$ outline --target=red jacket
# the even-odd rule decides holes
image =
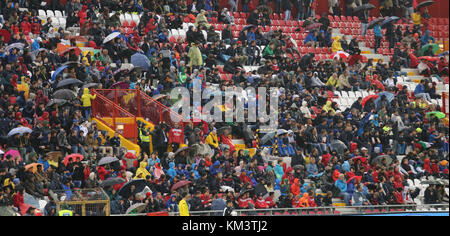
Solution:
[[[99,177],[102,181],[105,180],[105,176],[109,173],[110,173],[110,172],[106,170],[103,166],[98,167],[98,170],[97,170]]]
[[[256,199],[255,202],[255,207],[258,209],[263,209],[268,208],[268,206],[265,200],[263,199]]]
[[[268,197],[265,199],[266,203],[268,206],[269,207],[271,208],[275,206],[275,204],[272,198],[273,197],[268,196],[270,197]]]
[[[16,207],[20,207],[23,203],[24,205],[24,196],[19,192],[17,193],[13,196],[13,205]]]
[[[396,203],[399,204],[404,204],[404,202],[403,197],[401,192],[396,191],[394,194],[395,200],[396,198]]]
[[[248,208],[249,203],[252,203],[254,206],[255,204],[251,198],[247,198],[245,199],[239,198],[239,206],[241,209],[245,209]]]
[[[169,142],[170,144],[175,143],[182,144],[183,142],[184,137],[183,132],[181,129],[177,129],[173,128],[169,131],[168,138],[169,136]]]
[[[27,21],[23,21],[20,25],[20,26],[22,29],[24,35],[26,35],[31,32],[31,24]]]

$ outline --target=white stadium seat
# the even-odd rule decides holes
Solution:
[[[346,91],[341,91],[341,97],[346,98],[348,98],[348,95]]]
[[[63,18],[63,15],[61,11],[57,10],[55,10],[54,13],[55,13],[55,17],[62,18]]]
[[[47,10],[46,13],[47,13],[47,17],[55,17],[55,15],[53,11],[51,10]]]
[[[348,91],[348,96],[349,98],[353,98],[356,97],[355,93],[352,91]]]

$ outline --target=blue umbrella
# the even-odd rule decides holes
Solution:
[[[144,71],[148,71],[150,67],[151,63],[149,59],[143,54],[139,53],[137,53],[131,56],[131,64],[132,64],[136,67],[141,67]]]
[[[384,95],[388,101],[388,102],[392,102],[392,101],[394,98],[395,97],[394,94],[387,92],[381,92],[377,94],[378,96],[379,97],[375,100],[375,104],[379,104],[377,103],[382,99],[380,98]]]
[[[53,73],[51,78],[52,82],[55,81],[57,75],[69,66],[70,65],[64,65],[56,69],[54,73]]]
[[[387,24],[393,21],[399,20],[400,18],[396,16],[392,16],[387,18],[382,22],[381,27],[383,27]]]

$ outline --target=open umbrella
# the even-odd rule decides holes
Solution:
[[[141,70],[147,71],[150,67],[151,63],[148,57],[143,54],[139,53],[135,53],[137,54],[132,55],[130,60],[131,64],[132,64],[136,67],[140,67],[143,69]]]
[[[157,95],[156,95],[152,97],[154,100],[158,100],[162,98],[169,97],[168,95],[164,94],[159,94]]]
[[[372,21],[368,24],[368,29],[371,29],[375,27],[375,25],[382,23],[385,19],[383,17],[379,17],[381,18],[378,18]]]
[[[125,214],[136,214],[140,213],[145,210],[145,209],[147,205],[148,204],[142,203],[137,203],[132,205],[127,209]]]
[[[83,90],[85,88],[90,88],[88,89],[92,88],[95,88],[99,86],[99,84],[97,83],[89,83],[82,86]]]
[[[13,136],[17,134],[23,135],[25,133],[31,133],[32,131],[33,130],[27,127],[18,127],[13,129],[8,133],[7,137],[9,137]]]
[[[424,54],[431,46],[432,50],[434,56],[439,50],[440,49],[438,44],[427,44],[423,46],[420,50],[420,56],[424,55]]]
[[[119,161],[119,159],[115,157],[109,156],[107,157],[105,157],[101,159],[98,163],[99,166],[109,164],[114,162]]]
[[[114,71],[113,75],[115,75],[123,73],[127,73],[131,70],[128,68],[121,68],[117,69],[116,71]]]
[[[106,37],[105,38],[103,41],[103,44],[105,44],[114,39],[120,35],[120,32],[114,32],[110,34]]]
[[[365,10],[370,10],[375,9],[375,6],[371,4],[367,3],[355,8],[353,11],[353,13],[355,13]]]
[[[365,105],[368,101],[377,99],[378,97],[378,95],[368,95],[370,96],[365,96],[367,97],[363,98],[362,102],[362,106],[366,106]]]
[[[430,112],[426,113],[426,117],[429,118],[430,118],[431,115],[433,115],[437,117],[438,119],[442,119],[446,117],[446,114],[442,112],[436,111],[432,111],[434,112]]]
[[[122,178],[121,178],[115,177],[117,178],[109,178],[105,180],[100,183],[100,187],[104,188],[107,187],[111,186],[125,182],[126,181]]]
[[[112,85],[111,85],[110,89],[129,89],[129,85],[128,83],[124,81],[121,81],[116,83]]]
[[[348,184],[353,180],[359,180],[361,183],[362,177],[363,176],[356,176],[356,175],[352,177],[347,180],[347,184]]]
[[[343,58],[345,60],[351,55],[346,52],[342,51],[337,51],[339,52],[336,52],[332,54],[331,53],[330,59],[336,59],[336,58],[338,59]]]
[[[437,57],[426,56],[423,56],[418,58],[420,60],[426,60],[432,62],[439,61],[439,58]]]
[[[33,164],[29,164],[25,166],[25,171],[27,171],[33,173],[33,174],[37,172],[38,168],[38,166],[41,166],[42,169],[43,165],[39,163],[31,163]]]
[[[389,92],[381,92],[377,94],[378,96],[379,97],[375,100],[375,104],[376,103],[382,99],[380,98],[384,95],[388,101],[388,102],[392,102],[392,101],[395,97],[395,95]]]
[[[7,159],[6,158],[7,156],[11,156],[13,158],[19,157],[20,161],[22,161],[22,158],[19,152],[19,151],[13,149],[8,151],[4,154],[3,159],[3,161]]]
[[[393,160],[392,159],[389,155],[380,155],[371,160],[371,164],[374,165],[378,164],[382,164],[383,160],[386,160],[386,164],[389,165],[391,164]]]
[[[44,51],[48,51],[48,50],[44,48],[40,48],[36,50],[35,50],[30,53],[31,59],[34,61],[39,53]]]
[[[56,104],[59,105],[63,105],[67,103],[69,101],[62,99],[52,99],[47,105],[47,107],[50,107]]]
[[[250,193],[251,196],[254,192],[254,189],[252,188],[250,189],[244,189],[239,192],[238,198],[239,198],[245,194],[248,193]]]
[[[68,65],[65,65],[58,67],[53,73],[51,77],[51,80],[54,81],[56,79],[57,75],[63,71],[67,68],[68,68]]]
[[[174,157],[180,153],[184,151],[186,151],[190,149],[190,147],[186,146],[187,147],[180,148],[174,153]]]
[[[79,56],[81,53],[81,49],[80,49],[77,47],[69,47],[65,49],[60,52],[60,56],[61,56],[73,50],[75,51],[75,55]]]
[[[420,184],[425,185],[437,185],[441,184],[439,181],[435,180],[425,180],[420,182],[422,183]]]
[[[263,145],[270,145],[272,144],[271,141],[275,136],[276,132],[270,132],[266,134],[260,139],[260,144]]]
[[[313,23],[308,25],[304,28],[307,30],[310,30],[318,28],[322,26],[322,24],[320,23]]]
[[[146,180],[142,179],[135,179],[126,183],[119,189],[117,193],[124,198],[127,199],[133,194],[137,193],[142,192],[147,185],[146,184]],[[131,190],[131,186],[135,186],[135,189],[132,193]]]
[[[233,188],[229,186],[221,186],[222,191],[224,192],[228,191],[229,192],[233,192],[234,193],[235,192],[234,188]]]
[[[288,131],[284,129],[278,129],[277,132],[277,136],[282,135],[288,133]]]
[[[335,150],[340,154],[343,154],[347,148],[347,147],[342,141],[338,140],[334,140],[330,143],[330,147],[332,151]]]
[[[395,16],[392,16],[388,17],[382,22],[381,27],[384,27],[389,23],[396,21],[400,19],[400,17]]]
[[[172,192],[178,189],[191,183],[191,181],[184,180],[179,182],[178,182],[173,185],[171,189],[171,193]]]
[[[55,91],[53,97],[57,99],[72,100],[76,98],[76,94],[71,90],[67,89],[63,89]]]
[[[36,198],[29,194],[25,192],[24,191],[23,198],[24,204],[28,204],[33,207],[39,209],[40,209],[39,201]]]
[[[436,2],[429,0],[428,1],[424,1],[418,4],[417,5],[416,9],[418,10],[424,7],[430,6],[434,4]]]
[[[57,84],[57,88],[59,88],[71,85],[79,84],[83,84],[83,82],[77,79],[71,78],[67,79],[61,81]]]
[[[4,51],[7,52],[12,49],[15,48],[22,49],[24,48],[24,44],[22,43],[14,43],[12,44],[11,44],[5,47]]]
[[[72,159],[74,161],[78,159],[81,161],[84,158],[83,155],[79,154],[71,154],[65,157],[64,158],[63,162],[66,167],[69,162],[69,159]]]

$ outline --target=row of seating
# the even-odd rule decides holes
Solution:
[[[51,10],[44,10],[40,9],[39,11],[38,9],[38,16],[41,20],[45,20],[50,17],[64,18],[65,14],[65,13],[63,10],[62,12],[58,10],[53,11]]]

